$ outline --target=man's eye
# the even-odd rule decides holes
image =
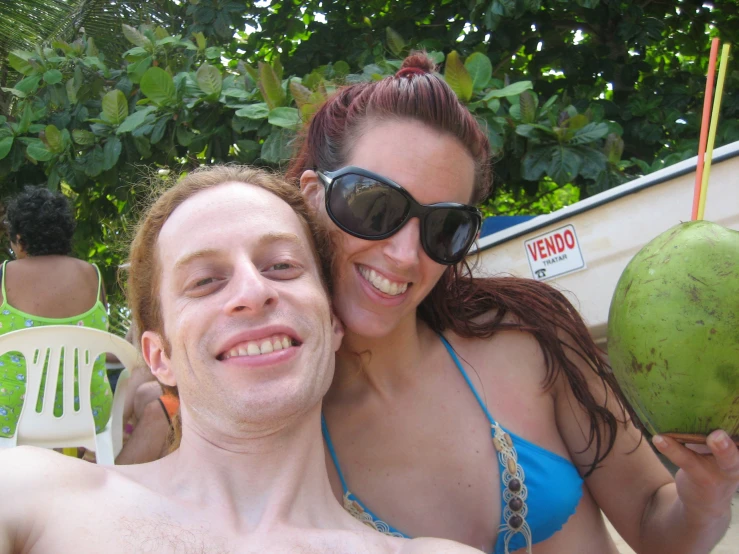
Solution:
[[[215,281],[215,279],[211,277],[207,277],[196,281],[195,286],[197,287],[204,286],[210,284]]]
[[[275,270],[286,270],[291,269],[295,266],[287,262],[281,262],[283,263],[278,263],[273,265],[270,269]]]

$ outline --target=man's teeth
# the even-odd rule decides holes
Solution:
[[[359,270],[362,276],[377,289],[386,294],[393,296],[403,294],[407,290],[409,283],[402,283],[392,282],[378,274],[374,270],[359,266]]]
[[[254,356],[271,353],[280,350],[288,348],[292,345],[292,340],[288,337],[284,335],[276,335],[257,341],[248,341],[240,344],[230,350],[223,356],[223,360],[238,356]]]

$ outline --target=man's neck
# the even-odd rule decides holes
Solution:
[[[214,510],[224,510],[224,517],[233,518],[233,525],[245,531],[260,530],[264,531],[283,526],[322,528],[340,528],[353,523],[333,496],[328,479],[320,427],[320,404],[308,413],[296,418],[292,423],[270,432],[264,431],[236,438],[210,433],[206,436],[194,422],[183,422],[183,436],[180,446],[173,454],[148,466],[151,477],[142,479],[146,484],[168,496],[199,506],[212,506]]]

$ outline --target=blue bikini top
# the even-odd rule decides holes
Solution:
[[[532,544],[544,541],[559,531],[576,509],[581,497],[583,481],[572,462],[506,430],[494,420],[469,378],[452,347],[443,336],[439,336],[491,424],[491,435],[498,456],[501,484],[501,519],[494,554],[505,554],[525,547],[530,554]],[[337,456],[331,440],[326,422],[322,415],[322,429],[324,438],[342,484],[344,508],[356,518],[384,534],[405,538],[410,538],[373,515],[349,489],[340,468]]]

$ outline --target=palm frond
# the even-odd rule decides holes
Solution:
[[[30,49],[37,45],[45,44],[55,39],[72,41],[83,27],[88,37],[93,37],[98,47],[109,57],[115,58],[131,46],[122,38],[121,25],[125,23],[135,27],[143,23],[151,23],[163,26],[171,32],[181,32],[186,23],[185,18],[186,3],[178,3],[173,0],[151,0],[143,2],[139,0],[6,0],[0,3],[0,72],[5,72],[8,53],[15,49]]]

